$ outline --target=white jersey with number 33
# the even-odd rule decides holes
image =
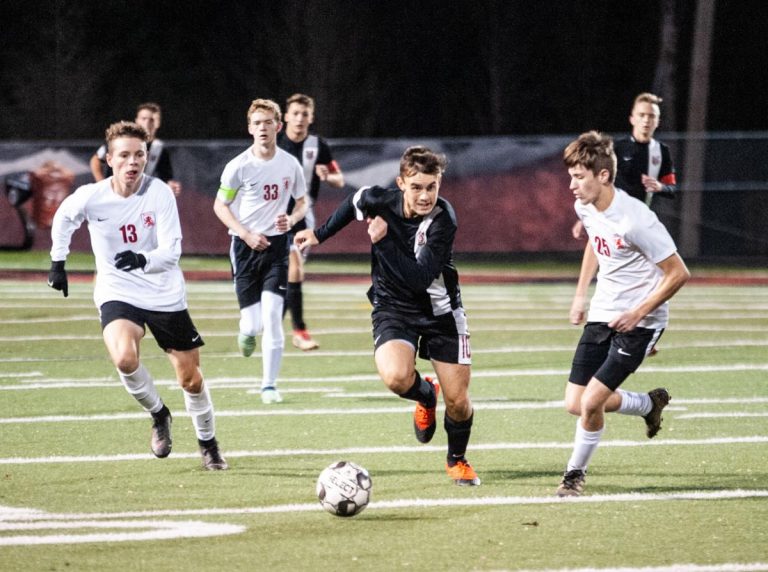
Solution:
[[[86,220],[95,259],[97,272],[94,297],[97,307],[108,301],[122,301],[143,309],[155,311],[179,311],[187,308],[184,278],[178,263],[181,253],[181,230],[176,200],[170,188],[160,180],[144,175],[137,192],[125,198],[112,191],[112,176],[98,183],[83,185],[63,201],[56,213],[52,227],[51,260],[66,260],[72,235]],[[127,271],[116,269],[114,260],[115,254],[127,250],[143,254],[147,260],[145,267]]]
[[[673,239],[654,213],[642,202],[617,188],[611,206],[601,212],[592,205],[583,205],[578,199],[575,204],[576,213],[582,221],[599,264],[596,289],[589,308],[588,322],[610,322],[619,314],[636,306],[648,297],[657,287],[663,275],[657,264],[677,252]],[[657,329],[666,327],[668,320],[668,304],[664,303],[637,324],[641,327]]]
[[[279,148],[271,159],[263,160],[254,156],[251,147],[228,162],[222,174],[220,185],[217,195],[218,199],[229,205],[233,214],[248,230],[268,236],[283,234],[274,228],[277,215],[286,213],[290,198],[298,199],[306,195],[306,185],[302,168],[295,157]],[[229,233],[233,236],[237,234],[230,229]]]

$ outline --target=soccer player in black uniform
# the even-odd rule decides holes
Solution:
[[[285,129],[278,133],[277,145],[298,159],[304,171],[308,195],[308,209],[304,219],[293,228],[292,232],[315,227],[315,221],[312,206],[317,199],[321,180],[338,189],[344,187],[344,176],[337,162],[333,159],[330,147],[324,139],[316,135],[310,134],[309,129],[314,120],[314,99],[304,94],[294,94],[286,100]],[[293,246],[289,258],[288,285],[285,310],[290,310],[293,330],[292,342],[294,346],[304,351],[316,349],[320,346],[312,337],[307,328],[303,315],[303,302],[302,285],[304,278],[304,259],[309,251],[301,252]],[[292,213],[293,201],[290,202],[288,213]]]
[[[466,316],[462,305],[457,271],[453,263],[453,244],[457,228],[454,210],[446,200],[437,196],[446,163],[445,158],[420,145],[407,148],[401,158],[396,190],[364,186],[344,201],[324,224],[315,230],[307,229],[297,233],[293,242],[302,249],[325,241],[356,219],[367,222],[372,245],[372,285],[368,295],[373,306],[372,315],[376,367],[385,385],[399,396],[417,402],[414,418],[416,437],[422,444],[430,441],[436,429],[436,409],[438,393],[442,390],[446,409],[443,423],[448,437],[447,473],[457,485],[480,485],[480,479],[465,457],[473,420],[473,407],[468,393],[471,371],[471,354]],[[439,381],[421,377],[415,366],[417,353],[423,359],[430,359]]]
[[[651,93],[641,93],[635,98],[629,119],[632,126],[632,137],[617,140],[614,147],[617,158],[617,171],[615,185],[634,197],[650,205],[651,199],[656,194],[671,195],[677,191],[675,170],[668,146],[654,139],[653,136],[659,125],[661,98]]]
[[[661,98],[651,93],[643,92],[635,98],[629,120],[632,127],[632,136],[615,141],[614,149],[617,159],[617,169],[615,179],[615,186],[623,190],[633,197],[649,205],[655,195],[672,196],[677,190],[676,173],[668,146],[652,138],[659,125]],[[583,225],[579,220],[573,227],[573,238],[581,238]]]

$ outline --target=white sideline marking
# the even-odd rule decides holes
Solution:
[[[716,413],[712,412],[710,413],[691,413],[676,415],[674,419],[694,419],[717,418],[753,418],[768,417],[768,412],[722,412]]]
[[[240,451],[225,451],[227,458],[251,458],[305,456],[310,455],[342,457],[355,454],[378,454],[440,452],[445,450],[445,445],[421,445],[419,446],[382,446],[354,447],[334,449],[283,449]],[[660,439],[639,441],[623,440],[610,440],[601,442],[599,447],[643,447],[746,444],[768,444],[768,436],[748,436],[744,437],[698,439]],[[124,454],[75,456],[20,457],[0,458],[0,465],[90,462],[114,462],[148,460],[155,460],[154,456],[148,453]],[[472,444],[471,449],[475,451],[562,449],[573,449],[573,441],[568,442],[514,443],[500,443]],[[173,452],[172,459],[199,459],[199,453],[189,453]]]
[[[633,567],[579,568],[541,569],[524,569],[517,572],[756,572],[768,570],[768,563],[761,563],[757,562],[744,564],[738,563],[725,563],[709,565],[705,564],[699,564],[679,563],[661,566]]]
[[[14,390],[74,387],[114,387],[119,383],[117,379],[109,377],[83,378],[75,381],[70,378],[49,378],[29,380],[21,380],[22,385],[0,385],[0,390]],[[643,365],[635,374],[639,375],[646,373],[715,373],[723,371],[768,371],[768,363],[760,364],[732,364],[663,366]],[[552,376],[568,376],[570,369],[543,368],[535,369],[475,370],[471,373],[473,378]],[[280,383],[339,383],[369,381],[379,381],[379,376],[375,374],[354,374],[350,375],[315,377],[287,377],[281,379]],[[206,377],[206,381],[217,387],[219,383],[257,385],[256,377]],[[176,380],[164,379],[156,379],[156,385],[176,387]]]
[[[108,532],[71,534],[17,535],[0,535],[0,546],[67,544],[146,541],[185,538],[196,538],[237,534],[244,532],[247,527],[238,525],[209,523],[196,521],[163,521],[155,520],[139,521],[117,520],[74,520],[67,522],[48,520],[52,515],[42,515],[46,520],[35,522],[24,522],[14,523],[0,521],[0,532],[17,531],[30,531],[88,529],[125,529],[131,532]]]
[[[225,516],[318,512],[323,510],[318,502],[309,503],[238,508],[176,509],[106,513],[48,513],[40,510],[0,506],[0,533],[24,531],[37,534],[0,534],[0,546],[18,546],[164,540],[178,538],[195,538],[239,534],[246,530],[246,526],[193,521],[156,520],[160,517]],[[554,496],[538,497],[522,497],[518,496],[439,499],[403,499],[371,502],[367,511],[418,508],[437,508],[463,506],[497,506],[563,504],[631,503],[667,501],[714,501],[768,497],[768,490],[734,490],[677,492],[664,494],[632,493],[610,495],[597,495],[563,499]],[[616,569],[629,571],[662,570],[682,570],[675,566],[671,568]],[[77,533],[38,534],[45,531],[82,531]],[[125,530],[125,532],[85,532],[89,530]],[[717,566],[700,570],[726,570],[722,564]],[[754,568],[733,568],[733,570],[760,570]]]
[[[216,417],[272,417],[302,415],[362,415],[408,413],[414,410],[412,404],[393,407],[355,407],[292,409],[277,407],[253,409],[237,409],[216,411]],[[147,419],[147,414],[139,411],[134,411],[129,413],[98,413],[91,415],[43,415],[35,417],[0,417],[0,424],[29,423],[57,423],[81,421],[110,421],[114,419]],[[549,401],[485,401],[479,399],[473,403],[478,411],[503,411],[527,409],[559,409],[565,406],[565,402],[560,399]],[[678,399],[673,397],[673,404],[666,411],[681,410],[681,405],[708,405],[737,404],[742,405],[768,403],[768,397],[728,397],[720,399],[712,398],[704,398]],[[375,395],[397,403],[402,402],[395,394],[382,392],[354,394],[368,397]],[[179,411],[174,417],[190,417],[186,411]],[[324,391],[340,391],[336,388],[323,388]],[[305,390],[284,390],[288,392],[298,393]],[[437,408],[442,411],[442,404]],[[347,393],[340,394],[346,397]]]
[[[558,325],[548,325],[544,324],[530,325],[510,324],[512,325],[478,324],[483,320],[478,319],[473,322],[472,332],[548,332],[553,331],[566,332],[580,332],[579,327],[566,324]],[[675,332],[713,332],[717,333],[730,332],[748,332],[765,333],[765,326],[759,325],[752,326],[742,325],[729,326],[725,325],[698,325],[686,326],[676,322],[671,326]],[[95,334],[68,335],[63,334],[49,334],[45,335],[30,335],[0,336],[0,342],[9,343],[33,342],[40,341],[102,340],[102,336]],[[370,325],[369,327],[313,329],[314,335],[353,334],[363,334],[370,335]],[[224,337],[234,337],[231,329],[223,331],[216,331],[202,330],[203,338]],[[346,317],[334,318],[337,320],[370,322],[370,317],[366,316],[358,317]],[[327,355],[322,352],[313,351],[311,355]],[[694,343],[679,347],[698,347]],[[308,355],[304,352],[292,352],[296,355]],[[568,346],[571,350],[575,346]],[[240,355],[233,352],[232,355]]]
[[[562,498],[554,496],[525,497],[521,496],[447,498],[427,499],[401,499],[385,501],[371,501],[366,510],[380,510],[410,508],[432,508],[466,506],[501,506],[520,505],[621,503],[630,503],[664,501],[712,501],[755,498],[768,498],[768,490],[753,490],[735,489],[714,491],[689,491],[669,493],[625,493]],[[32,512],[23,519],[32,522],[43,519],[48,521],[78,519],[86,520],[202,516],[226,516],[250,514],[266,514],[323,511],[322,507],[316,502],[253,507],[229,508],[177,509],[107,513],[89,513],[53,514]],[[4,518],[0,509],[0,522]],[[17,517],[13,520],[23,520]]]
[[[532,305],[528,302],[525,309],[513,304],[501,306],[497,303],[490,303],[486,305],[475,304],[467,305],[468,314],[473,322],[483,320],[503,320],[509,322],[523,322],[535,319],[539,321],[545,320],[560,322],[567,316],[568,306],[563,306],[561,310],[553,311],[551,305]],[[768,319],[768,312],[763,311],[745,312],[724,311],[720,313],[708,313],[704,319],[700,314],[701,306],[693,306],[688,311],[695,315],[682,315],[681,308],[675,306],[674,324],[683,322],[757,320]],[[98,317],[95,312],[84,314],[72,314],[18,319],[12,318],[0,320],[0,325],[29,324],[57,324],[86,321],[98,323]],[[324,312],[312,312],[313,319],[355,321],[370,320],[369,312],[357,312],[353,315],[349,314],[349,304],[333,307],[323,306]],[[228,320],[237,321],[240,313],[234,312],[212,312],[215,308],[210,308],[208,313],[197,307],[193,314],[195,322]],[[500,315],[499,311],[505,311],[515,315]]]
[[[226,410],[216,411],[216,417],[244,417],[326,415],[342,415],[397,414],[413,411],[413,406],[409,404],[395,407],[319,408],[293,409],[278,407],[238,410]],[[60,415],[25,417],[0,417],[0,424],[101,421],[147,419],[147,413],[135,411],[127,413],[110,413],[86,415]],[[564,400],[517,402],[484,401],[479,399],[474,403],[477,410],[523,410],[558,409],[564,407]],[[678,409],[681,405],[704,404],[755,404],[768,403],[768,397],[736,398],[673,398],[673,404],[667,411]],[[382,397],[387,397],[395,402],[401,402],[398,397],[390,393],[384,393]],[[180,417],[188,417],[188,412],[180,411],[173,416]],[[339,391],[335,388],[324,388],[333,391]],[[440,405],[437,410],[443,410]]]

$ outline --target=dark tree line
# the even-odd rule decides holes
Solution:
[[[684,130],[693,0],[620,1],[604,0],[460,0],[324,1],[308,0],[214,2],[199,0],[46,0],[15,2],[0,2],[0,70],[0,136],[4,139],[64,139],[99,138],[108,122],[131,117],[137,103],[148,100],[160,101],[165,111],[162,133],[167,138],[245,138],[245,110],[253,97],[271,97],[281,102],[296,90],[312,94],[318,102],[318,130],[331,137],[453,136],[507,134],[572,133],[596,127],[609,131],[625,131],[631,98],[639,91],[657,89],[669,91],[669,125]],[[768,116],[764,104],[768,10],[760,3],[719,0],[714,32],[710,130],[768,129]]]

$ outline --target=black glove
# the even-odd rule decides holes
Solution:
[[[65,269],[65,261],[52,261],[47,283],[48,285],[56,290],[62,291],[64,297],[68,297],[68,281]]]
[[[126,271],[129,271],[138,268],[143,268],[146,264],[146,257],[142,254],[128,250],[115,254],[115,266],[119,269]]]

